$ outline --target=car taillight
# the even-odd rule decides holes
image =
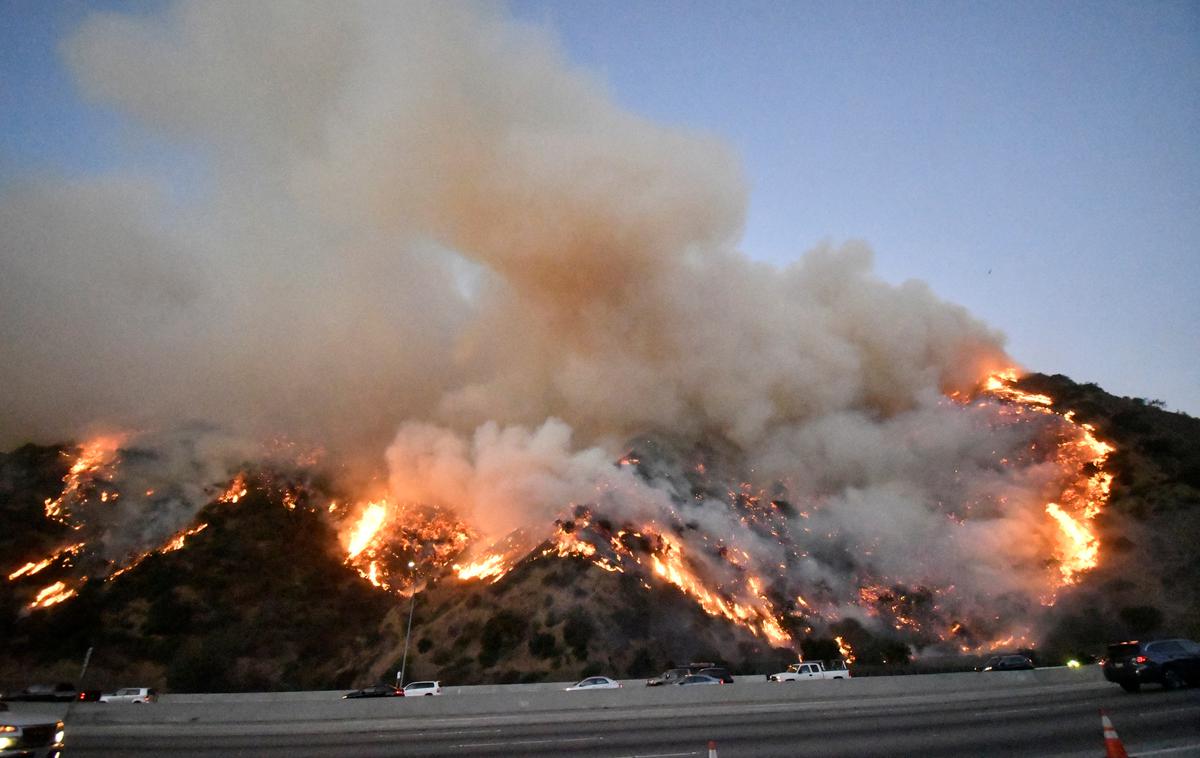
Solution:
[[[1143,655],[1138,655],[1134,660],[1135,664],[1136,663],[1142,664],[1147,662],[1147,657]]]

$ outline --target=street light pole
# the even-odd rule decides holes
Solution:
[[[410,610],[408,618],[401,669],[398,675],[399,682],[398,686],[403,687],[405,676],[407,657],[411,632],[413,613],[415,606],[416,589],[414,581],[411,588],[412,592],[410,600]],[[408,567],[410,570],[410,581],[412,578],[412,570],[415,566],[415,562],[409,560]]]

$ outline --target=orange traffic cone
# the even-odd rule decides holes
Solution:
[[[717,758],[717,749],[715,740],[710,740],[707,745],[708,749],[708,758]]]
[[[1101,708],[1100,712],[1106,751],[1106,758],[1128,758],[1128,755],[1114,727],[1105,710]]]

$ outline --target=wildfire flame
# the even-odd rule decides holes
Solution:
[[[1045,504],[1045,511],[1060,531],[1057,549],[1062,585],[1076,584],[1081,573],[1095,567],[1099,560],[1099,541],[1090,522],[1099,514],[1109,498],[1113,476],[1104,470],[1104,463],[1114,450],[1113,446],[1096,438],[1093,426],[1075,421],[1073,411],[1060,414],[1053,410],[1054,400],[1046,395],[1026,392],[1015,386],[1020,374],[1013,368],[990,375],[983,384],[985,392],[1036,412],[1060,416],[1073,432],[1059,441],[1054,460],[1063,472],[1077,472],[1067,482],[1058,500]]]
[[[30,604],[29,608],[45,608],[63,602],[76,594],[76,590],[68,587],[64,582],[59,581],[42,589]]]
[[[855,656],[851,647],[841,636],[836,636],[835,639],[840,654],[847,665],[854,663],[855,659]]]
[[[30,562],[19,568],[8,575],[9,581],[14,581],[22,577],[33,576],[49,566],[60,558],[75,555],[84,547],[86,543],[80,542],[59,549],[44,559],[34,562]]]
[[[78,530],[82,525],[72,516],[72,509],[87,502],[89,485],[99,477],[110,473],[117,461],[117,453],[128,435],[120,434],[99,436],[85,442],[80,448],[80,452],[63,479],[64,486],[58,498],[44,500],[44,510],[46,518]],[[103,491],[99,494],[103,503],[111,498],[115,499],[115,494]]]
[[[387,514],[387,501],[370,502],[365,506],[358,522],[351,532],[347,548],[347,556],[349,560],[355,558],[367,548],[375,538],[383,524]]]
[[[626,523],[616,530],[577,507],[575,518],[558,522],[554,534],[531,553],[535,540],[513,537],[480,550],[471,544],[476,535],[450,511],[411,505],[400,507],[382,498],[347,506],[336,501],[318,510],[341,524],[346,563],[377,588],[404,593],[414,590],[414,564],[430,577],[444,572],[462,581],[497,582],[524,559],[582,559],[608,572],[634,574],[646,589],[655,581],[678,589],[710,615],[729,620],[778,647],[794,644],[791,635],[781,622],[786,616],[799,619],[797,628],[809,634],[820,619],[829,622],[844,616],[846,599],[833,597],[817,588],[787,587],[788,562],[764,567],[731,537],[689,536],[683,515],[673,522]],[[1052,397],[1019,389],[1020,372],[1009,368],[984,378],[980,392],[989,399],[951,396],[962,403],[980,401],[1009,414],[1037,413],[1061,418],[1053,448],[1035,453],[1062,471],[1061,488],[1044,508],[1057,566],[1054,588],[1072,584],[1100,561],[1100,546],[1092,522],[1108,501],[1113,479],[1104,466],[1114,447],[1098,439],[1092,426],[1077,422],[1071,413],[1057,412]],[[987,642],[939,616],[938,598],[921,607],[886,577],[865,575],[857,577],[859,592],[850,602],[899,632],[951,642],[962,649],[1005,646],[1018,637],[1014,632]],[[59,497],[45,500],[45,517],[78,529],[82,527],[70,512],[93,498],[109,503],[121,494],[115,489],[96,485],[112,478],[123,436],[104,436],[84,443],[65,477]],[[819,502],[804,503],[798,519],[788,519],[783,506],[749,483],[721,485],[719,491],[741,523],[757,538],[774,539],[787,546],[789,529],[804,529],[821,506]],[[28,578],[86,548],[78,541],[10,572],[9,581]],[[133,568],[150,555],[183,549],[189,537],[208,527],[203,522],[175,534],[157,549],[143,553],[107,577],[111,580]],[[64,580],[39,590],[29,608],[43,608],[64,601],[76,593]],[[216,499],[234,505],[248,495],[247,474],[239,473]],[[280,503],[290,510],[314,500],[314,494],[288,486],[283,487]],[[717,468],[700,461],[690,465],[690,475],[704,477]],[[641,459],[633,451],[617,461],[620,468],[641,466]],[[849,663],[856,657],[848,642],[837,636],[838,650]],[[933,589],[938,597],[949,597],[954,587]],[[784,610],[775,606],[787,596],[796,598]],[[858,548],[869,557],[872,545]],[[793,551],[790,561],[807,555]]]
[[[234,478],[224,492],[217,498],[219,502],[231,504],[235,504],[247,495],[248,491],[245,473],[239,473]]]

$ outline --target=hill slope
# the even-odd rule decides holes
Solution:
[[[175,545],[149,553],[106,582],[113,567],[88,551],[61,555],[35,577],[23,576],[0,585],[0,620],[4,634],[0,687],[15,687],[37,678],[74,678],[85,649],[94,647],[92,683],[113,686],[132,681],[177,690],[333,689],[393,676],[403,655],[409,599],[373,588],[345,559],[345,547],[325,507],[329,494],[313,484],[297,499],[270,471],[259,471],[239,498],[212,497]],[[449,571],[419,577],[407,678],[435,677],[458,683],[572,679],[595,671],[637,678],[692,659],[720,660],[742,670],[773,669],[794,656],[738,625],[704,611],[689,595],[626,562],[624,571],[554,549],[550,542],[539,545],[494,583],[460,581]],[[1111,639],[1167,633],[1200,637],[1200,559],[1194,545],[1200,530],[1200,421],[1059,376],[1030,375],[1020,381],[1023,390],[1051,395],[1057,411],[1072,411],[1117,448],[1105,466],[1114,476],[1111,501],[1095,522],[1102,546],[1099,565],[1062,593],[1048,615],[1040,652],[1045,658],[1096,653]],[[0,515],[9,527],[0,536],[7,572],[71,542],[74,531],[44,517],[44,502],[59,495],[70,461],[70,450],[27,446],[0,456]],[[902,636],[871,630],[851,617],[814,630],[800,614],[787,613],[779,622],[810,658],[838,655],[829,635],[842,635],[865,664],[902,663],[911,653]],[[46,609],[27,608],[39,587],[85,573],[96,578],[78,585],[78,594]],[[597,518],[589,529],[591,544],[602,546],[616,537],[616,528]],[[912,591],[905,613],[937,605],[931,598]],[[559,523],[560,532],[592,518],[577,515]],[[646,477],[659,475],[649,460],[638,463]]]

